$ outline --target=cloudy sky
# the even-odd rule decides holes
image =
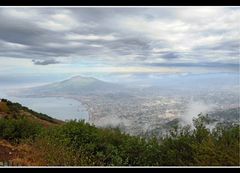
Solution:
[[[27,78],[32,81],[47,78],[49,80],[62,78],[71,75],[84,74],[88,74],[115,73],[127,74],[138,73],[186,73],[239,72],[240,30],[240,7],[150,7],[146,8],[126,7],[119,8],[109,7],[94,7],[68,7],[62,8],[58,7],[30,7],[26,8],[20,7],[0,7],[0,80],[10,82],[12,80],[20,82]]]

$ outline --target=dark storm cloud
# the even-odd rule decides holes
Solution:
[[[177,53],[175,52],[165,52],[167,53],[162,53],[161,57],[165,59],[175,59],[179,57]]]
[[[56,64],[60,63],[60,62],[53,59],[48,59],[50,60],[32,60],[32,62],[36,65],[43,65]]]

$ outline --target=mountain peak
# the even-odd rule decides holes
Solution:
[[[59,83],[62,83],[74,85],[87,85],[95,83],[104,83],[104,82],[92,77],[85,77],[78,75],[79,76],[74,76],[68,79],[61,82]]]
[[[63,81],[57,82],[50,84],[42,86],[40,86],[28,89],[23,92],[25,96],[28,95],[42,95],[40,96],[47,95],[60,95],[58,94],[65,95],[69,95],[71,94],[75,96],[77,95],[81,96],[91,94],[98,94],[115,93],[120,91],[124,88],[122,86],[112,83],[105,82],[97,79],[93,77],[85,77],[78,75],[79,76],[74,76],[70,78]],[[21,95],[23,94],[18,94]]]
[[[93,77],[88,77],[77,75],[78,76],[74,76],[66,80],[86,80],[97,81],[99,80]]]

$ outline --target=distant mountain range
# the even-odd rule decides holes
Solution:
[[[102,81],[95,78],[89,77],[76,76],[69,79],[62,81],[54,83],[36,87],[22,89],[14,93],[14,95],[20,96],[49,95],[47,96],[54,95],[63,95],[61,94],[68,95],[83,95],[81,96],[88,95],[109,94],[124,91],[125,87],[118,84],[111,83]]]

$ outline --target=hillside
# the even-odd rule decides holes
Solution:
[[[123,133],[117,128],[98,128],[83,121],[77,121],[61,122],[46,115],[39,114],[22,106],[17,103],[11,103],[10,101],[2,100],[0,106],[1,117],[0,120],[0,164],[4,161],[12,162],[16,165],[55,166],[228,166],[230,165],[239,166],[239,124],[218,124],[211,130],[207,128],[206,117],[199,115],[197,119],[193,119],[194,128],[193,129],[188,126],[175,126],[176,122],[173,122],[173,128],[169,129],[164,137],[158,138],[152,136],[147,138],[129,135]]]
[[[240,107],[236,107],[238,108],[233,108],[225,110],[218,111],[210,114],[209,116],[213,117],[211,118],[213,119],[217,120],[216,121],[220,119],[220,120],[228,122],[239,122],[240,114]]]
[[[0,166],[7,163],[5,162],[11,163],[16,166],[17,165],[39,165],[38,161],[34,161],[31,157],[31,155],[34,151],[29,144],[19,142],[22,140],[27,140],[39,132],[41,128],[48,128],[52,127],[57,126],[63,123],[62,121],[54,119],[45,114],[39,113],[29,109],[30,108],[25,107],[18,103],[13,103],[5,99],[1,99],[0,104]]]
[[[1,99],[0,104],[0,118],[11,119],[18,119],[25,118],[29,120],[40,124],[49,127],[47,126],[55,125],[63,123],[62,121],[55,119],[47,115],[40,113],[34,111],[18,103],[12,103],[12,102],[5,99]]]

